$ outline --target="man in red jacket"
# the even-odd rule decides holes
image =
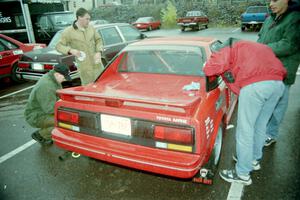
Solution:
[[[233,159],[237,161],[235,169],[229,170],[222,170],[220,173],[221,178],[228,182],[238,182],[249,186],[252,182],[250,175],[251,170],[260,170],[260,161],[262,157],[262,151],[266,136],[266,130],[267,124],[278,101],[282,95],[284,90],[284,85],[282,81],[286,75],[286,71],[281,62],[275,55],[270,47],[254,42],[240,40],[229,38],[218,51],[213,53],[211,57],[206,64],[203,70],[207,76],[221,76],[227,85],[235,94],[239,95],[238,112],[236,135],[236,155],[238,156]]]

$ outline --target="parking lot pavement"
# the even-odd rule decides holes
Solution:
[[[30,134],[35,130],[26,123],[23,116],[25,106],[30,90],[26,90],[6,98],[0,99],[0,142],[0,158],[26,144],[31,145],[0,163],[0,199],[9,200],[46,199],[144,199],[172,199],[176,200],[187,199],[226,199],[232,185],[225,182],[216,175],[213,186],[207,186],[193,183],[188,180],[176,179],[138,171],[95,160],[82,156],[77,159],[69,157],[63,162],[57,158],[65,152],[53,145],[48,147],[42,147],[36,143],[30,143],[32,140]],[[252,174],[253,184],[243,188],[243,200],[262,199],[270,200],[277,199],[299,199],[300,177],[300,154],[299,150],[300,140],[300,128],[299,124],[300,118],[300,106],[299,102],[300,92],[300,76],[298,76],[295,85],[291,86],[290,97],[290,102],[287,113],[280,129],[280,137],[276,144],[264,150],[264,156],[261,170]],[[235,140],[236,115],[231,119],[232,128],[225,134],[221,161],[218,169],[233,167],[232,154],[234,150]],[[217,36],[222,31],[226,32],[227,36],[236,29],[215,31]],[[251,33],[243,33],[244,37],[248,34],[252,40],[255,36]],[[204,30],[212,34],[211,29]],[[179,30],[170,30],[178,33]]]

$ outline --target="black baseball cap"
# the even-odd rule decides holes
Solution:
[[[54,71],[59,73],[63,75],[65,77],[66,81],[71,81],[72,79],[69,73],[70,73],[68,65],[62,64],[57,64],[55,65],[54,66]]]

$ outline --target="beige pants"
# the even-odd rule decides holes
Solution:
[[[101,62],[100,64],[91,66],[88,66],[82,65],[78,67],[79,74],[81,82],[81,85],[86,85],[95,81],[103,70],[104,68]]]

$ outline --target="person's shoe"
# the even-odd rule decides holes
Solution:
[[[243,176],[238,176],[235,170],[222,170],[219,174],[222,179],[228,182],[233,183],[233,182],[240,183],[246,185],[250,185],[252,184],[252,180],[250,176],[251,175]]]
[[[274,143],[276,143],[276,140],[270,137],[268,137],[265,141],[264,147],[265,146],[266,147],[272,145]]]
[[[34,131],[36,132],[32,133],[31,137],[42,145],[49,145],[53,143],[54,142],[50,139],[46,139],[41,136],[38,131]]]
[[[252,161],[252,167],[254,171],[257,171],[261,169],[260,162],[256,160]],[[234,153],[232,156],[232,157],[235,162],[237,162],[237,157]]]

